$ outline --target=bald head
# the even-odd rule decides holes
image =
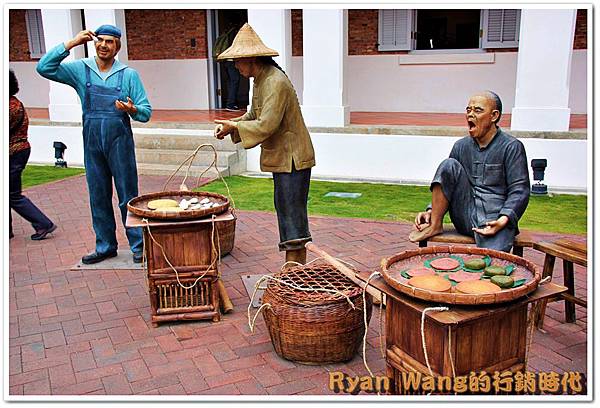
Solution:
[[[487,146],[497,131],[497,124],[500,119],[501,111],[501,102],[499,97],[494,93],[490,91],[484,91],[471,96],[466,108],[466,118],[468,127],[469,135],[477,141],[481,147]]]
[[[494,110],[497,110],[499,113],[497,118],[494,122],[496,125],[500,121],[502,113],[502,102],[499,96],[494,92],[489,90],[484,90],[486,91],[479,92],[472,95],[471,98],[478,96],[484,97],[490,101],[494,107]]]

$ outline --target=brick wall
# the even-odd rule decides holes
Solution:
[[[577,11],[575,34],[574,43],[573,49],[587,49],[587,10],[581,9]]]
[[[390,55],[407,53],[407,51],[391,51],[381,52],[377,50],[378,36],[378,10],[348,10],[348,51],[349,55]],[[302,56],[302,10],[292,10],[293,56]],[[583,49],[587,48],[587,19],[586,10],[578,10],[575,35],[574,49]],[[491,49],[487,52],[517,52],[518,48],[509,48],[507,49]]]
[[[303,56],[303,41],[302,10],[291,10],[292,38],[292,56]]]
[[[377,51],[378,31],[378,10],[348,10],[348,51],[349,55],[400,54],[406,53],[408,51],[384,52]],[[302,21],[302,10],[292,10],[292,56],[303,56]]]
[[[382,52],[378,51],[378,10],[348,10],[348,55],[376,55],[380,54],[385,55],[404,54],[408,51],[400,51]]]
[[[136,60],[163,59],[188,59],[207,58],[206,19],[206,10],[125,10],[127,30],[129,59]],[[388,52],[377,51],[378,31],[378,10],[348,10],[348,49],[349,55],[385,55],[406,53],[406,51]],[[31,61],[25,19],[25,10],[9,10],[9,61]],[[302,10],[292,10],[292,56],[303,56],[302,30]],[[586,10],[578,10],[574,43],[574,49],[587,49],[587,17]],[[190,42],[193,37],[197,41],[194,48]],[[518,50],[512,49],[492,50],[501,52]]]
[[[206,10],[182,10],[126,10],[125,15],[127,31],[128,49],[128,55],[130,60],[191,59],[207,58]],[[192,39],[195,39],[195,46],[192,45]]]
[[[25,14],[26,10],[9,10],[9,61],[31,61],[27,31]]]

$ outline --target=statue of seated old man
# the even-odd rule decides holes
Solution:
[[[530,185],[526,153],[522,142],[504,131],[498,126],[502,113],[502,103],[500,98],[495,92],[483,91],[470,97],[466,110],[466,117],[469,135],[457,141],[452,148],[449,157],[440,164],[431,183],[432,200],[426,211],[417,213],[414,224],[415,230],[408,236],[411,242],[420,242],[443,232],[443,218],[447,211],[458,233],[474,238],[478,247],[500,250],[507,252],[511,249],[515,237],[519,232],[518,223],[528,204],[530,193]]]

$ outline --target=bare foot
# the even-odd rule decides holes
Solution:
[[[429,225],[419,231],[417,230],[411,232],[409,235],[409,240],[412,242],[418,242],[422,241],[431,237],[443,233],[443,227],[436,228],[430,225]]]

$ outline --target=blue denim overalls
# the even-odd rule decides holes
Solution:
[[[125,68],[118,72],[118,84],[116,88],[91,84],[90,69],[86,64],[86,89],[83,112],[84,162],[94,229],[96,236],[96,252],[100,254],[117,251],[116,227],[112,202],[112,180],[113,176],[117,192],[123,225],[125,225],[127,210],[127,202],[138,195],[137,174],[133,137],[128,114],[115,108],[115,101],[123,96],[121,92]],[[142,237],[141,228],[126,228],[126,234],[133,253],[142,252]]]

